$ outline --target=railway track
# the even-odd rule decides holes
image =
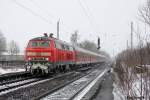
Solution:
[[[23,86],[36,82],[41,80],[42,79],[34,78],[32,79],[28,79],[17,81],[18,82],[9,83],[1,85],[0,86],[0,95],[5,94],[9,92],[11,92],[21,87],[22,86]]]
[[[97,81],[99,79],[103,77],[108,71],[108,69],[104,69],[106,70],[96,70],[92,72],[87,75],[82,77],[77,80],[72,81],[72,82],[69,83],[71,84],[66,84],[62,87],[60,89],[52,90],[56,92],[53,92],[50,94],[44,97],[45,96],[41,97],[35,99],[37,100],[41,99],[42,100],[80,100],[89,90]]]
[[[73,71],[65,73],[60,73],[57,75],[53,75],[55,76],[48,77],[44,79],[31,79],[23,81],[20,82],[22,83],[13,83],[15,84],[14,86],[9,84],[10,85],[6,85],[6,87],[5,86],[4,91],[2,90],[0,90],[0,99],[5,100],[13,100],[17,99],[22,100],[29,100],[40,99],[47,96],[48,95],[56,92],[57,91],[58,91],[64,87],[65,87],[86,75],[93,72],[94,71],[96,67],[90,68],[90,67],[88,68],[83,68],[80,70]],[[5,88],[7,87],[11,87],[9,88]],[[92,75],[91,76],[92,78]]]
[[[43,90],[45,93],[45,90],[48,90],[54,87],[59,84],[59,85],[62,84],[62,80],[63,82],[67,81],[62,78],[65,77],[69,78],[69,79],[77,76],[77,73],[73,72],[68,72],[70,73],[61,74],[55,77],[47,79],[42,79],[44,80],[38,81],[33,83],[33,82],[29,84],[23,85],[25,86],[19,86],[18,88],[14,89],[11,91],[5,92],[0,94],[0,99],[5,100],[12,99],[10,100],[15,99],[28,100],[32,100],[30,99],[33,98],[37,97],[38,94],[43,94]]]
[[[31,75],[27,72],[18,72],[14,73],[9,73],[0,75],[0,85],[3,85],[15,82],[27,79],[31,77]]]

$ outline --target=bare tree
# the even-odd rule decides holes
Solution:
[[[96,53],[104,55],[108,57],[109,58],[110,58],[109,54],[106,53],[106,52],[98,50],[97,44],[91,41],[87,40],[85,40],[79,43],[78,41],[79,39],[78,31],[76,31],[71,35],[70,40],[73,46],[79,45],[78,46],[80,47],[90,51],[96,52]],[[98,45],[99,47],[100,45],[100,39]]]
[[[107,52],[103,51],[101,51],[98,49],[97,48],[96,42],[95,44],[94,42],[87,40],[85,40],[80,43],[79,44],[80,47],[90,51],[95,52],[99,54],[104,55],[109,58],[110,58],[110,56]]]
[[[139,40],[139,45],[134,49],[127,49],[122,52],[117,56],[116,61],[115,71],[118,75],[123,92],[127,92],[125,93],[129,95],[128,96],[129,98],[139,97],[140,99],[141,100],[149,100],[150,90],[149,84],[150,82],[150,77],[149,67],[146,65],[149,64],[149,43],[146,43],[146,45],[143,44],[143,40],[141,40],[141,37],[139,37],[140,41]],[[134,86],[134,83],[135,85],[137,81],[138,83],[137,87]],[[144,98],[146,99],[143,99]]]
[[[149,26],[150,24],[150,0],[147,0],[146,5],[143,7],[139,9],[140,15],[142,17],[142,21],[148,24]]]
[[[76,30],[71,36],[70,40],[72,45],[74,46],[77,45],[79,38],[78,31]]]
[[[91,51],[95,52],[99,51],[97,49],[97,47],[95,43],[88,40],[86,40],[82,42],[78,45],[83,48]]]
[[[118,55],[116,61],[115,71],[118,75],[123,92],[127,92],[124,94],[127,94],[127,99],[135,100],[139,99],[140,100],[149,100],[150,93],[150,89],[149,85],[150,83],[150,73],[148,65],[150,64],[150,59],[149,61],[150,55],[150,43],[147,39],[146,41],[144,39],[140,36],[141,32],[140,33],[138,28],[137,30],[137,35],[139,42],[138,46],[136,48],[132,49],[128,49],[128,48],[119,54]],[[141,19],[142,17],[142,21],[150,26],[150,0],[147,0],[146,4],[141,8],[139,9],[140,17]],[[145,41],[146,42],[146,46],[145,43]],[[118,80],[117,81],[118,83]],[[135,85],[136,84],[138,85]]]
[[[0,30],[0,56],[6,49],[6,38],[4,37],[2,32]]]
[[[8,45],[8,53],[11,55],[17,55],[20,51],[19,47],[17,43],[18,42],[16,42],[13,40],[12,39]]]

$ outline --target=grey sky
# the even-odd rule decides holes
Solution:
[[[130,23],[132,20],[135,24],[140,23],[138,19],[138,9],[146,0],[15,0],[4,0],[0,0],[0,29],[4,34],[6,38],[7,36],[7,41],[14,40],[18,42],[21,48],[22,52],[29,39],[34,37],[43,35],[44,32],[53,33],[56,37],[56,23],[60,18],[60,39],[69,42],[71,33],[78,29],[80,36],[80,41],[83,41],[85,39],[90,40],[96,42],[97,36],[100,36],[102,41],[101,44],[103,50],[107,51],[110,55],[116,54],[126,47],[126,41],[130,39]],[[16,2],[24,6],[28,9],[30,9],[44,19],[44,20],[34,15],[30,12],[17,4]],[[134,41],[136,45],[137,41]],[[83,10],[86,9],[86,11]]]

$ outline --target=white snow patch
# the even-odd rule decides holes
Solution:
[[[0,68],[0,74],[13,73],[18,72],[22,72],[26,70],[22,68],[19,68],[7,69]]]
[[[144,92],[145,92],[144,88],[147,88],[149,91],[150,85],[149,87],[150,82],[147,83],[147,86],[145,86],[144,80],[146,79],[142,78],[142,83],[141,83],[141,79],[140,75],[137,75],[137,78],[136,76],[132,82],[134,83],[131,84],[130,82],[131,87],[129,91],[130,94],[133,94],[131,96],[129,95],[130,98],[134,98],[139,100],[139,98],[142,98],[143,95],[145,98],[144,98],[141,100],[146,100],[146,99]],[[127,93],[127,90],[120,89],[122,88],[117,84],[118,82],[119,81],[115,82],[114,82],[113,86],[114,86],[113,92],[114,96],[114,100],[127,100],[127,94],[124,93]],[[142,88],[142,96],[141,95],[140,92],[141,94],[141,84],[143,85]],[[149,78],[148,76],[146,80],[150,79]],[[147,100],[149,99],[149,97],[147,97]]]
[[[118,84],[117,86],[114,82],[113,85],[114,89],[113,90],[114,100],[126,100],[126,98],[124,94],[123,94],[118,86]]]

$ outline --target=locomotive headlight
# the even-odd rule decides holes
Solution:
[[[27,56],[36,56],[36,53],[34,52],[27,52]]]
[[[46,58],[47,62],[49,59],[50,58]]]
[[[28,59],[29,60],[31,60],[30,56]]]
[[[49,52],[43,52],[42,51],[41,56],[51,56],[51,53]]]

